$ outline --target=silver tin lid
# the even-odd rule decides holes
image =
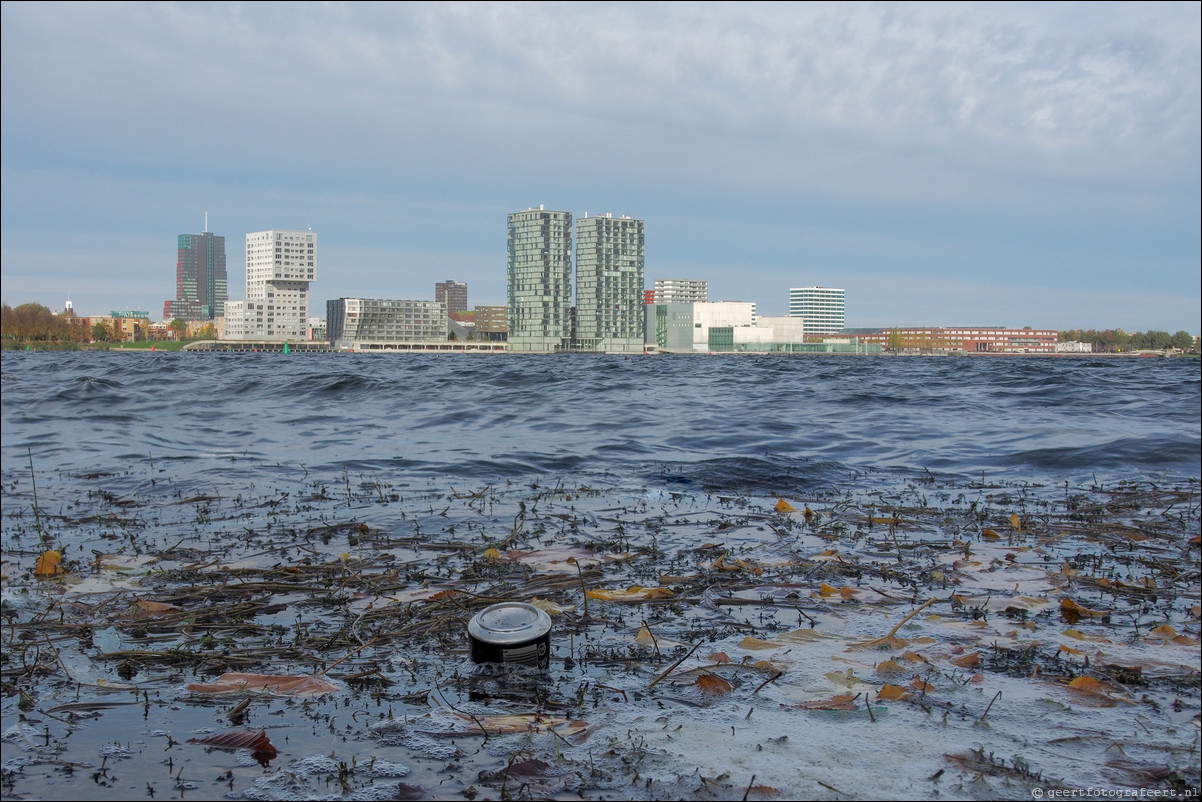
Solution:
[[[547,613],[530,604],[518,602],[505,602],[492,605],[473,616],[468,625],[468,631],[470,636],[480,641],[501,645],[524,643],[543,636],[550,630],[551,620]]]

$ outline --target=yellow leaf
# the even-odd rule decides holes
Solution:
[[[796,511],[796,508],[782,498],[778,500],[775,506],[776,512],[784,514]]]
[[[489,548],[484,551],[483,555],[484,559],[489,560],[496,560],[500,559],[500,553],[498,549],[494,548]]]
[[[839,590],[829,584],[821,583],[819,590],[819,594],[824,597],[834,596],[839,594]]]
[[[878,674],[896,674],[905,673],[909,670],[894,660],[884,660],[875,667]]]
[[[804,509],[804,513],[803,513],[805,521],[808,522],[814,517],[814,513],[807,505]]]
[[[989,540],[999,540],[1001,537],[997,532],[991,529],[986,528],[982,532],[982,537]]]
[[[59,551],[47,550],[38,560],[35,568],[34,575],[39,577],[52,576],[63,572],[65,570],[61,566],[62,559]]]
[[[1022,525],[1021,520],[1017,514],[1018,513],[1012,513],[1009,520],[1011,526],[1014,530],[1018,531],[1022,531]]]
[[[1151,635],[1159,637],[1169,638],[1173,638],[1177,636],[1176,630],[1171,626],[1167,624],[1162,624],[1151,631]]]

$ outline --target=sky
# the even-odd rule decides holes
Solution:
[[[439,280],[467,281],[469,306],[506,302],[506,215],[540,205],[579,216],[609,213],[645,220],[647,288],[658,278],[706,279],[712,300],[754,301],[761,315],[786,315],[790,287],[844,287],[849,327],[990,325],[1202,332],[1202,3],[1179,3],[126,3],[4,2],[0,14],[0,270],[3,304],[37,303],[86,315],[136,308],[161,319],[164,301],[175,297],[176,235],[210,230],[226,238],[230,299],[245,298],[245,234],[269,229],[312,230],[318,234],[318,277],[311,287],[312,313],[324,317],[325,301],[341,297],[432,299]]]

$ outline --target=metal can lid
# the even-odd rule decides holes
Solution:
[[[478,640],[495,644],[506,644],[521,643],[541,637],[550,630],[551,620],[547,613],[530,604],[518,602],[504,602],[489,606],[477,614],[469,621],[468,628],[469,635]]]

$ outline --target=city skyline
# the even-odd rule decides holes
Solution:
[[[594,214],[621,212],[654,225],[645,278],[684,276],[708,280],[711,299],[756,301],[765,315],[785,315],[792,286],[841,287],[848,293],[847,326],[985,325],[1202,331],[1199,4],[803,4],[550,6],[515,4],[439,6],[101,4],[74,6],[35,2],[3,4],[2,215],[3,303],[60,305],[70,297],[77,310],[156,309],[173,293],[171,234],[198,229],[207,210],[210,230],[231,236],[275,227],[323,232],[323,271],[312,287],[311,315],[333,297],[428,297],[431,281],[450,275],[469,284],[477,305],[506,303],[502,215],[536,204]],[[241,287],[245,269],[235,255],[227,264],[229,285]]]

